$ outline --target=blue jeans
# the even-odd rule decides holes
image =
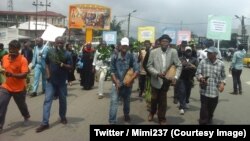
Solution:
[[[37,92],[39,84],[40,76],[41,74],[42,76],[42,90],[45,90],[46,83],[45,68],[46,67],[44,67],[40,64],[36,64],[34,70],[34,76],[33,91],[31,92]]]
[[[51,82],[47,82],[46,86],[45,97],[45,98],[43,106],[43,119],[42,123],[43,125],[47,125],[49,124],[49,120],[51,107],[55,93],[57,93],[59,97],[59,115],[61,119],[65,119],[66,118],[67,104],[66,98],[67,92],[67,86],[66,84],[58,85],[52,84]]]
[[[117,113],[119,98],[120,97],[124,98],[123,99],[123,111],[124,115],[129,115],[130,109],[130,100],[131,92],[131,88],[126,87],[122,86],[119,90],[119,94],[117,93],[115,85],[114,84],[112,85],[111,96],[110,94],[111,100],[110,104],[109,119],[109,123],[111,124],[115,124],[117,121],[116,117]]]

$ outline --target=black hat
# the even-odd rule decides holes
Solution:
[[[166,39],[170,42],[173,40],[168,36],[170,35],[164,34],[159,38],[160,42],[162,39]]]

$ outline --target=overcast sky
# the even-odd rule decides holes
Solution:
[[[247,17],[246,21],[245,19],[246,24],[250,24],[250,0],[47,0],[51,3],[51,7],[47,7],[49,11],[54,11],[62,14],[68,16],[68,8],[70,4],[97,4],[109,7],[112,9],[112,17],[116,15],[118,20],[128,20],[128,14],[134,10],[137,10],[137,12],[133,13],[131,17],[130,35],[137,37],[136,36],[138,26],[155,26],[156,28],[157,36],[159,36],[164,28],[168,27],[172,27],[177,29],[181,29],[179,28],[190,30],[196,34],[204,36],[206,34],[207,22],[208,15],[228,16],[232,16],[232,25],[234,29],[240,25],[240,20],[236,19],[234,15],[243,16]],[[35,8],[32,4],[33,0],[13,0],[14,11],[24,11],[35,12]],[[7,3],[8,0],[0,0],[0,10],[8,10]],[[127,31],[127,22],[124,22],[123,29]],[[39,7],[39,11],[45,10],[45,7]],[[38,0],[39,2],[42,1],[44,4],[46,0]]]

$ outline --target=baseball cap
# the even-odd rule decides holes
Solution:
[[[192,48],[190,46],[186,46],[188,47],[185,47],[185,51],[190,50],[192,51]]]
[[[206,52],[214,53],[218,54],[218,49],[216,47],[212,46],[212,47],[207,48]]]
[[[125,38],[122,38],[120,42],[122,46],[125,45],[129,46],[129,39],[127,37],[123,37]]]

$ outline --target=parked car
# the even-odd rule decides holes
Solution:
[[[247,66],[249,69],[250,67],[250,54],[246,54],[244,58],[243,59],[243,64]]]

